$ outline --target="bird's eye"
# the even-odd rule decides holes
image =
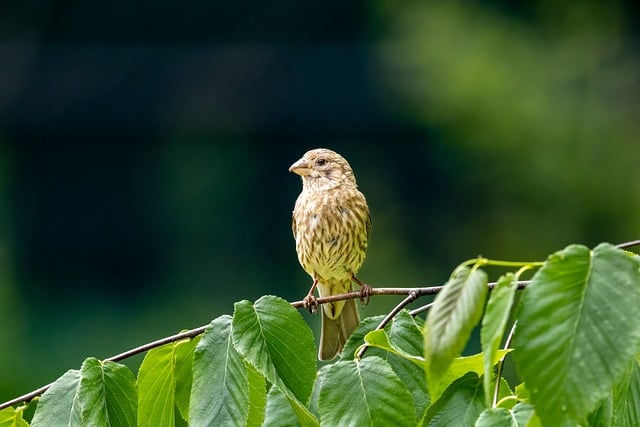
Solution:
[[[320,166],[324,165],[326,163],[326,159],[322,158],[318,158],[316,161],[316,164]]]

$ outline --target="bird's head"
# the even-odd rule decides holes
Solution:
[[[331,188],[341,184],[347,184],[356,185],[355,177],[349,163],[339,154],[331,150],[323,148],[311,150],[305,153],[303,157],[290,166],[289,171],[297,174],[301,176],[303,181],[303,185],[319,189],[327,188]]]

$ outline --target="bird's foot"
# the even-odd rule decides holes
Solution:
[[[370,300],[372,289],[370,286],[356,278],[355,276],[352,276],[352,280],[357,283],[360,287],[360,301],[363,306],[368,304]]]
[[[318,303],[316,297],[312,294],[308,294],[303,300],[304,307],[309,310],[310,313],[313,314],[317,313],[318,307]]]

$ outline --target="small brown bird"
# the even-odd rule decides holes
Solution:
[[[361,297],[368,297],[369,287],[355,277],[365,258],[371,226],[371,218],[365,196],[358,190],[354,174],[348,162],[336,152],[322,148],[307,151],[301,159],[294,163],[288,170],[302,176],[302,190],[294,206],[292,226],[299,261],[304,270],[312,277],[313,283],[304,301],[311,311],[315,311],[317,303],[313,294],[316,286],[321,297],[350,292],[353,281],[361,286]],[[360,321],[355,299],[323,304],[321,337],[318,356],[320,360],[331,360],[341,351],[347,339],[358,325]]]

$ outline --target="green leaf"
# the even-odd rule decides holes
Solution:
[[[232,332],[234,345],[240,354],[250,363],[270,382],[278,387],[288,398],[302,425],[317,425],[317,421],[305,405],[308,403],[316,375],[316,355],[315,344],[312,332],[298,311],[283,299],[273,296],[263,296],[253,304],[248,301],[242,301],[235,304]]]
[[[633,362],[630,369],[624,375],[622,381],[619,382],[614,389],[613,425],[623,427],[637,427],[640,419],[640,358],[636,358]]]
[[[183,419],[188,422],[189,407],[190,405],[190,395],[192,386],[193,372],[193,357],[196,347],[202,337],[198,336],[188,340],[183,340],[176,343],[175,352],[175,368],[174,372],[175,378],[175,402]]]
[[[540,426],[539,419],[535,413],[533,405],[529,403],[523,402],[519,402],[513,408],[511,412],[516,422],[519,427],[531,427]]]
[[[251,365],[245,361],[245,367],[247,371],[247,377],[249,389],[249,401],[250,403],[246,427],[261,427],[265,417],[265,413],[267,402],[267,388],[265,378]]]
[[[504,408],[488,408],[483,411],[477,419],[475,423],[475,427],[518,427],[516,420],[512,416],[511,412]]]
[[[366,334],[374,330],[380,323],[384,319],[385,315],[379,315],[377,316],[368,317],[362,320],[360,324],[347,340],[342,352],[339,355],[340,360],[353,360],[356,352],[364,342],[364,338]],[[367,355],[377,355],[382,356],[384,352],[370,352],[367,349]]]
[[[106,425],[129,426],[136,426],[137,404],[135,377],[128,367],[119,363],[107,361],[103,362],[95,358],[88,358],[83,362],[80,372],[81,377],[78,392],[78,399],[82,414],[82,425]]]
[[[0,410],[0,427],[27,427],[30,425],[23,419],[22,410],[17,410],[11,407]]]
[[[437,382],[429,385],[431,392],[431,397],[432,401],[439,399],[444,390],[452,383],[469,372],[473,372],[480,376],[484,373],[484,356],[482,352],[471,356],[459,357],[454,359],[445,373],[441,376]],[[500,358],[504,357],[510,350],[498,350],[496,356]]]
[[[445,391],[439,399],[428,409],[427,415],[422,425],[432,427],[440,427],[448,426],[452,427],[473,426],[479,416],[485,408],[482,382],[476,373],[470,372],[453,382]]]
[[[193,364],[193,381],[190,400],[189,416],[190,424],[200,426],[216,425],[225,426],[243,426],[247,424],[250,405],[250,395],[249,372],[243,359],[235,349],[232,342],[231,327],[232,320],[230,316],[225,315],[217,318],[209,324],[195,349]],[[266,394],[266,389],[262,392]]]
[[[181,406],[185,409],[184,414],[188,414],[188,393],[185,399],[186,388],[191,386],[191,356],[197,340],[185,340],[178,342],[172,343],[150,350],[146,355],[140,367],[138,377],[138,422],[140,426],[175,426],[175,407],[178,402],[178,391],[180,391]],[[183,371],[178,375],[178,366]]]
[[[422,333],[416,321],[405,309],[395,316],[390,324],[386,326],[384,330],[377,330],[369,333],[364,337],[367,344],[386,350],[382,357],[387,361],[394,371],[412,394],[416,411],[416,418],[422,417],[430,401],[425,379],[425,360],[421,355],[423,347],[423,340]]]
[[[364,343],[369,346],[381,349],[403,358],[404,359],[412,362],[420,367],[425,367],[425,359],[421,356],[408,353],[391,344],[390,338],[387,334],[386,330],[375,330],[368,333],[367,334],[364,339]]]
[[[415,411],[412,397],[406,387],[386,362],[378,356],[364,358],[360,361],[338,361],[321,372],[319,398],[318,402],[321,422],[322,427],[351,425],[358,426],[384,426],[395,425],[402,426],[415,425]]]
[[[77,427],[82,426],[81,409],[78,400],[78,391],[80,384],[81,375],[79,370],[69,370],[54,382],[41,397],[38,402],[31,425],[33,427],[48,427],[52,425],[61,425]]]
[[[517,403],[512,410],[504,408],[489,408],[484,410],[477,419],[475,425],[477,427],[527,427],[534,413],[533,406],[525,403]]]
[[[266,414],[263,427],[298,427],[300,424],[297,417],[285,395],[275,386],[269,390],[267,397]]]
[[[316,374],[315,344],[312,332],[298,311],[283,299],[272,296],[264,296],[253,304],[248,301],[236,302],[233,323],[233,339],[238,351],[270,381],[275,384],[278,378],[293,394],[300,402],[308,401]]]
[[[584,422],[587,416],[619,380],[635,355],[640,353],[640,285],[639,265],[636,259],[609,244],[601,244],[592,251],[581,245],[572,245],[550,257],[545,264],[534,276],[524,292],[518,311],[518,326],[514,340],[514,360],[521,377],[527,384],[536,412],[543,424],[561,425]]]
[[[487,406],[491,405],[491,388],[494,375],[493,368],[499,359],[496,357],[498,349],[501,343],[510,313],[517,287],[514,281],[515,277],[514,273],[508,273],[500,278],[491,292],[482,322],[481,333],[481,344],[484,355],[484,374],[483,379],[485,396],[487,399]]]
[[[432,383],[438,382],[440,377],[444,374],[452,360],[462,352],[468,340],[473,329],[481,318],[488,290],[486,273],[479,269],[470,269],[466,267],[462,267],[455,270],[450,279],[441,292],[435,297],[433,306],[428,315],[424,333],[424,352],[428,367],[427,371],[430,387]]]
[[[174,345],[171,343],[151,350],[147,353],[139,369],[138,380],[138,421],[141,426],[171,426],[175,425],[174,402]]]
[[[591,426],[613,426],[613,410],[612,395],[610,394],[599,404],[595,411],[594,411],[587,417],[588,425]]]

